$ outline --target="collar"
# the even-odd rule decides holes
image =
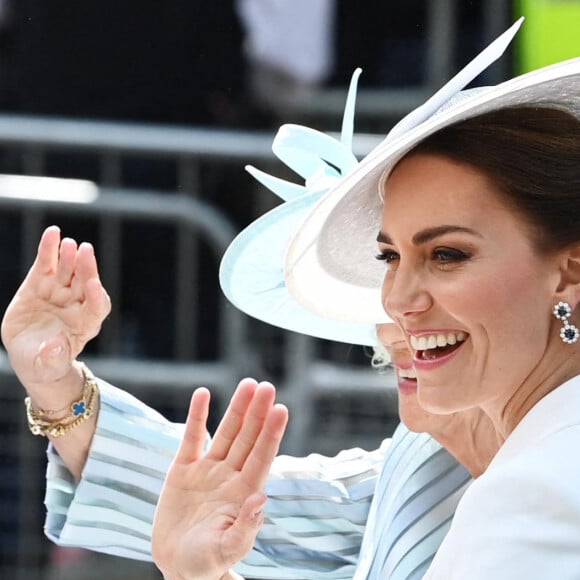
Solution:
[[[565,382],[543,398],[528,412],[508,437],[490,464],[490,468],[507,460],[533,446],[542,439],[569,426],[580,425],[580,374]]]

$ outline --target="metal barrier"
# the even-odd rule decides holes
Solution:
[[[21,240],[24,267],[31,263],[35,244],[39,237],[47,214],[58,215],[62,220],[69,214],[76,219],[91,218],[98,222],[100,243],[97,251],[108,257],[103,277],[117,287],[121,281],[121,249],[109,235],[111,221],[121,228],[130,220],[145,219],[149,222],[168,222],[180,231],[176,240],[179,247],[176,272],[175,297],[169,299],[175,303],[175,343],[194,341],[192,323],[195,319],[196,294],[188,261],[184,257],[192,246],[191,237],[196,236],[206,241],[216,263],[235,234],[233,226],[225,217],[206,202],[183,196],[101,188],[94,188],[97,197],[90,203],[44,199],[34,194],[38,189],[51,192],[56,186],[72,194],[87,191],[87,183],[39,177],[8,177],[0,178],[0,211],[22,219]],[[85,358],[98,375],[143,397],[153,390],[163,390],[167,401],[172,399],[176,417],[183,419],[185,397],[195,386],[209,385],[219,401],[226,401],[237,380],[248,372],[248,363],[254,359],[249,352],[253,347],[245,337],[245,317],[221,298],[215,324],[219,326],[217,350],[212,361],[178,362],[184,353],[177,349],[176,361],[153,361],[133,359],[120,356],[122,320],[116,307],[103,327],[101,346],[94,356]],[[42,561],[41,522],[38,516],[42,500],[43,452],[20,419],[10,430],[6,425],[8,417],[3,417],[5,432],[3,452],[10,460],[10,450],[18,457],[12,462],[13,474],[5,479],[14,485],[18,501],[18,539],[14,553],[20,574],[26,579]],[[5,355],[0,360],[0,371],[4,377],[4,390],[10,385],[11,391],[3,394],[5,410],[15,408],[21,415],[22,410],[17,399],[19,394]]]
[[[117,186],[124,183],[122,163],[124,158],[137,157],[142,159],[163,158],[174,160],[176,165],[176,182],[180,193],[200,195],[200,165],[205,161],[216,161],[222,164],[234,162],[241,168],[247,162],[272,163],[272,133],[178,127],[85,120],[5,114],[0,114],[0,147],[7,147],[18,154],[21,173],[28,175],[45,175],[47,154],[53,152],[98,155],[99,168],[97,180],[100,185]],[[353,150],[355,155],[362,156],[381,140],[379,135],[359,134],[354,137]],[[345,95],[343,90],[340,113],[344,105]]]

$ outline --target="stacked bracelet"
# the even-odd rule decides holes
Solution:
[[[32,434],[44,436],[61,437],[78,426],[86,420],[93,414],[98,397],[98,386],[95,378],[86,366],[82,364],[83,384],[82,391],[80,399],[71,403],[69,407],[59,411],[50,411],[39,409],[33,409],[30,397],[25,398],[25,405],[29,428]],[[68,411],[65,416],[57,419],[52,419],[53,415]]]

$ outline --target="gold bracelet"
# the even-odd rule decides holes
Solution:
[[[94,376],[86,366],[82,363],[83,385],[81,399],[72,402],[69,406],[70,411],[66,416],[56,420],[49,419],[57,411],[34,410],[29,396],[24,399],[28,423],[29,428],[32,434],[44,436],[61,437],[78,426],[93,415],[99,392],[98,385]]]

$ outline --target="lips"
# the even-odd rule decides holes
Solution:
[[[417,391],[417,375],[414,366],[406,366],[404,367],[397,367],[397,383],[400,395],[415,395]]]
[[[417,377],[416,372],[413,366],[409,366],[407,367],[397,367],[397,373],[400,378],[412,379],[416,379]]]

